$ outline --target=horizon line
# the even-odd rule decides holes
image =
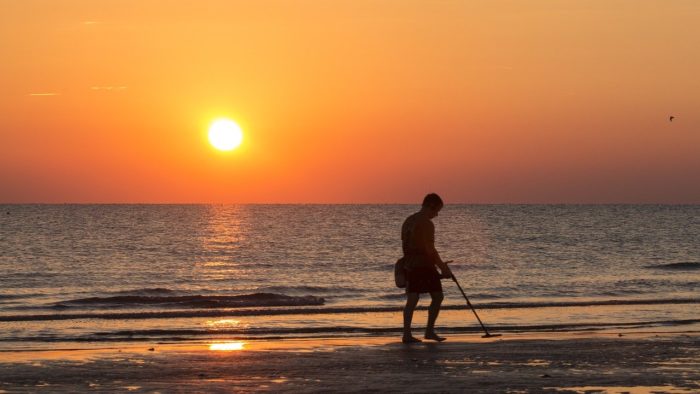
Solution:
[[[420,205],[421,201],[413,202],[0,202],[0,205],[281,205],[378,205]],[[700,205],[700,202],[447,202],[444,206],[455,205],[560,205],[575,206],[580,205],[598,205],[602,206],[607,205]]]

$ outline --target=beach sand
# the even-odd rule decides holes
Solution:
[[[259,340],[215,345],[234,350],[211,350],[211,344],[133,344],[109,348],[45,351],[3,351],[0,355],[0,392],[78,392],[91,391],[150,392],[359,392],[363,391],[406,392],[530,393],[551,392],[569,393],[608,392],[653,393],[700,393],[700,331],[680,332],[568,333],[507,334],[500,338],[482,339],[476,335],[453,335],[444,343],[401,344],[397,337],[372,337],[278,340]]]

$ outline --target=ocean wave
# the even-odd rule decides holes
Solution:
[[[401,312],[404,306],[370,307],[327,307],[321,308],[310,306],[301,307],[297,305],[290,308],[258,309],[227,309],[159,311],[133,312],[117,312],[105,313],[97,312],[75,313],[35,314],[7,315],[0,315],[0,321],[43,321],[81,319],[105,319],[109,320],[126,319],[151,319],[244,316],[253,316],[334,314]],[[680,299],[615,300],[581,301],[549,302],[500,302],[484,303],[473,305],[475,309],[510,309],[567,307],[646,305],[683,304],[700,304],[700,298],[686,298]],[[440,309],[447,310],[459,310],[468,309],[467,305],[445,305]],[[422,310],[428,310],[424,305],[415,309]]]
[[[177,296],[133,295],[126,295],[107,297],[93,297],[64,301],[54,304],[54,308],[65,309],[75,307],[94,307],[107,306],[112,308],[119,307],[139,307],[148,306],[174,308],[233,308],[275,306],[312,306],[323,305],[325,301],[323,298],[314,296],[292,296],[270,293],[255,293],[251,294],[226,296],[207,296],[203,295]]]
[[[257,291],[264,292],[277,292],[285,294],[292,294],[297,293],[308,294],[310,293],[315,294],[331,294],[333,295],[338,294],[363,293],[367,290],[351,287],[331,287],[319,286],[304,285],[300,286],[270,286],[257,288]]]
[[[673,270],[700,270],[700,262],[679,262],[677,263],[673,263],[654,265],[644,267],[650,269]]]
[[[381,300],[405,300],[407,294],[403,293],[393,292],[395,293],[387,293],[373,297],[374,299]]]
[[[284,338],[337,336],[350,335],[398,335],[402,329],[396,326],[388,327],[326,326],[307,326],[305,327],[288,327],[224,329],[164,329],[124,330],[92,333],[78,336],[44,335],[35,335],[24,337],[3,337],[0,341],[43,342],[116,342],[159,341],[212,340],[223,338],[230,340],[246,340]],[[518,325],[494,324],[489,326],[489,331],[495,333],[551,332],[594,331],[600,330],[659,327],[670,326],[680,326],[700,323],[700,319],[681,319],[677,320],[659,320],[628,322],[593,322],[550,324]],[[466,326],[441,327],[441,332],[448,334],[459,334],[482,333],[482,328],[476,324]]]
[[[42,295],[40,294],[0,294],[0,301],[5,300],[14,300],[30,298]]]
[[[406,294],[399,292],[393,292],[391,293],[386,293],[379,295],[373,296],[372,299],[381,300],[406,300]],[[497,295],[486,293],[476,293],[468,295],[470,298],[482,300],[487,300],[491,299],[491,300],[503,298],[503,297]],[[422,298],[429,299],[429,296],[423,296]],[[485,306],[486,304],[481,303]]]
[[[171,289],[163,288],[144,288],[140,289],[117,291],[110,294],[129,295],[154,295],[173,294],[177,291]]]

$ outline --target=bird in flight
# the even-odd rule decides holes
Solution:
[[[675,117],[674,116],[670,116],[669,119],[670,123],[671,122],[673,121]]]

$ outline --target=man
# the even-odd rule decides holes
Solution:
[[[424,338],[440,342],[446,339],[437,335],[433,326],[438,316],[443,296],[441,278],[451,278],[452,274],[446,263],[442,261],[434,245],[434,238],[435,228],[431,219],[437,216],[444,204],[441,198],[436,194],[432,193],[425,196],[420,211],[409,216],[403,223],[401,234],[407,283],[406,289],[407,300],[403,316],[403,337],[402,342],[407,343],[422,342],[411,334],[411,325],[413,314],[421,293],[429,293],[432,301],[429,307],[428,320]],[[441,274],[435,268],[439,267]]]

